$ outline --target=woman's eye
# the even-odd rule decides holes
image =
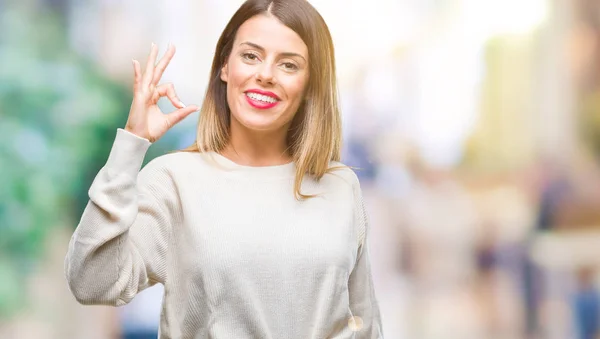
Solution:
[[[242,53],[242,57],[247,60],[252,61],[254,61],[258,59],[258,58],[255,54],[251,53]]]
[[[282,64],[285,69],[287,70],[294,71],[298,69],[298,66],[293,63],[287,62]]]

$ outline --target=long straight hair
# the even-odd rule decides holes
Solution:
[[[194,144],[180,151],[199,152],[221,152],[230,140],[230,109],[227,102],[227,85],[220,77],[221,70],[230,54],[237,31],[244,22],[257,15],[264,14],[272,15],[299,35],[308,48],[309,60],[309,79],[305,93],[305,97],[294,117],[287,133],[287,148],[296,166],[294,193],[297,200],[315,197],[299,192],[305,175],[311,175],[318,181],[323,175],[341,167],[330,167],[330,161],[340,161],[342,137],[341,126],[341,117],[339,108],[333,42],[327,25],[316,9],[305,0],[249,0],[244,2],[231,19],[218,40],[210,74],[209,83],[201,109],[196,138]]]

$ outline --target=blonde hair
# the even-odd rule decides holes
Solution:
[[[228,23],[218,40],[210,74],[209,83],[200,113],[195,143],[180,151],[193,152],[222,152],[230,139],[230,110],[227,103],[227,94],[226,83],[221,80],[220,75],[221,70],[231,52],[234,39],[238,29],[242,24],[253,16],[266,13],[273,16],[298,34],[308,47],[310,72],[305,97],[294,117],[287,134],[288,151],[296,165],[294,188],[295,197],[299,200],[314,197],[300,193],[302,181],[307,174],[319,181],[325,174],[345,166],[330,167],[330,161],[340,161],[342,140],[341,119],[338,99],[333,42],[327,25],[318,12],[305,0],[249,0],[244,2]]]

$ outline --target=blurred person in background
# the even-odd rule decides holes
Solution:
[[[144,73],[134,60],[134,97],[125,129],[119,129],[106,165],[98,173],[89,191],[90,200],[71,239],[64,267],[71,292],[80,303],[119,306],[129,303],[142,290],[159,283],[165,287],[159,328],[160,338],[264,338],[383,338],[382,321],[372,279],[368,241],[369,229],[359,182],[354,172],[340,162],[341,117],[338,108],[333,44],[328,28],[319,13],[305,0],[248,0],[236,11],[217,43],[207,93],[201,110],[196,142],[187,149],[156,158],[140,170],[147,148],[198,107],[181,103],[172,84],[158,84],[176,49],[172,46],[155,66],[159,48],[153,44]],[[161,97],[166,97],[179,109],[165,116],[156,104]]]
[[[591,267],[584,267],[577,270],[576,276],[577,288],[573,296],[574,322],[576,327],[578,339],[597,339],[600,334],[599,330],[600,320],[600,295],[594,284],[594,280],[596,273],[595,269]]]

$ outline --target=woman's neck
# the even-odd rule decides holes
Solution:
[[[231,131],[229,142],[221,154],[236,163],[247,166],[269,166],[280,165],[289,163],[293,160],[288,151],[286,138],[287,132],[287,127],[281,131],[270,132],[252,131],[245,129],[233,127]]]

